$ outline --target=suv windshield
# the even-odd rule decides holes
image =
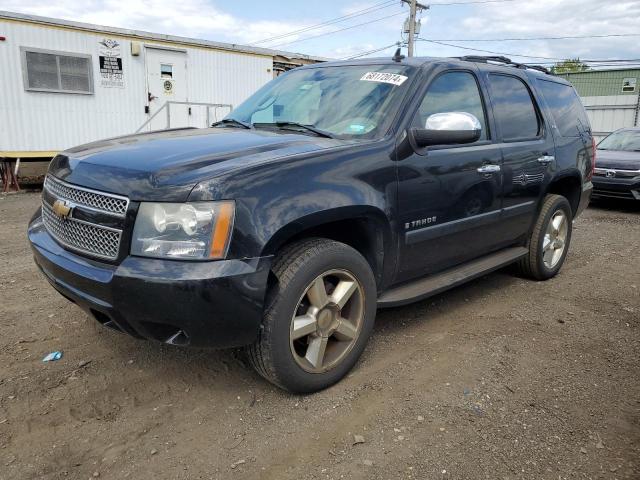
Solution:
[[[410,67],[390,65],[320,67],[294,70],[270,82],[231,112],[225,119],[227,126],[231,126],[234,120],[259,128],[280,128],[304,133],[345,138],[374,138],[384,134],[395,114],[401,99],[409,87],[409,79],[414,69]]]
[[[601,141],[598,146],[598,149],[605,150],[630,151],[640,151],[640,130],[624,130],[622,131],[614,132]]]

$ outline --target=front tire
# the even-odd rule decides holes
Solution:
[[[545,198],[527,245],[529,249],[528,254],[519,261],[517,265],[519,273],[524,276],[538,280],[547,280],[557,275],[565,260],[570,245],[572,230],[572,209],[567,199],[561,195],[548,194]]]
[[[287,246],[275,259],[272,271],[278,281],[269,292],[261,331],[257,341],[247,349],[249,360],[260,375],[282,388],[295,393],[308,393],[324,389],[340,380],[352,369],[366,346],[375,320],[377,295],[375,279],[368,263],[360,253],[345,244],[325,239],[310,239]]]

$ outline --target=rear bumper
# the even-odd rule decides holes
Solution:
[[[592,194],[594,188],[592,182],[582,183],[582,189],[577,211],[574,218],[579,216],[587,207],[590,201]]]
[[[633,178],[626,179],[624,178],[609,178],[601,176],[594,176],[592,181],[594,186],[593,197],[621,198],[620,199],[640,200],[640,176]]]
[[[40,216],[36,215],[29,226],[28,235],[36,263],[52,286],[61,294],[84,309],[91,316],[104,325],[139,338],[145,338],[178,345],[219,348],[248,345],[256,339],[261,324],[267,280],[271,262],[270,257],[241,260],[232,260],[209,262],[194,262],[152,259],[128,256],[118,265],[96,262],[63,249],[49,235],[44,228]]]

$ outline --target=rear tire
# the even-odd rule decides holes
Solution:
[[[572,209],[567,199],[561,195],[548,194],[545,198],[527,245],[530,252],[516,264],[518,273],[526,277],[538,280],[547,280],[557,275],[565,260],[570,244],[572,229]]]
[[[309,239],[288,246],[276,257],[272,269],[277,281],[268,294],[262,328],[257,341],[246,349],[250,363],[262,377],[284,389],[296,393],[310,393],[326,388],[343,378],[354,366],[364,349],[372,330],[376,313],[377,293],[375,280],[369,264],[356,250],[342,243],[323,239]]]

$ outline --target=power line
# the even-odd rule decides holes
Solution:
[[[359,58],[370,54],[379,52],[387,49],[392,47],[396,47],[399,46],[400,42],[396,42],[394,43],[386,46],[371,50],[359,53],[355,55],[341,58],[338,60],[346,60]]]
[[[316,24],[286,33],[279,35],[263,39],[250,43],[250,45],[255,45],[281,39],[309,31],[327,26],[380,10],[393,6],[397,2],[394,0],[388,0],[372,5],[364,9],[360,10]],[[476,1],[435,3],[430,5],[437,6],[453,6],[471,4],[500,3],[518,1],[516,0],[478,0]],[[355,27],[368,24],[378,20],[356,25],[324,34],[271,46],[276,47],[289,44],[308,39],[335,33]]]
[[[392,6],[397,3],[393,0],[385,0],[385,1],[375,4],[363,9],[316,24],[293,31],[253,42],[251,45],[255,45],[269,41],[276,40],[308,31],[320,28],[344,21],[358,16],[374,12]]]
[[[399,12],[394,14],[350,26],[316,35],[279,44],[269,46],[269,48],[275,48],[300,42],[329,35],[366,25],[398,16],[404,14],[404,12]]]
[[[533,37],[511,38],[504,38],[498,39],[494,38],[482,39],[428,39],[432,41],[451,42],[487,42],[510,41],[526,41],[549,40],[574,39],[591,38],[627,37],[640,37],[640,34],[604,34],[600,35],[592,35],[570,36],[546,37]]]
[[[450,6],[459,5],[478,4],[497,3],[512,2],[518,0],[479,0],[477,1],[458,2],[436,3],[430,3],[429,6]]]
[[[593,66],[609,66],[632,67],[640,64],[640,58],[634,58],[632,59],[610,59],[588,60],[579,60],[583,63],[590,64]],[[353,59],[379,52],[394,46],[400,46],[400,42],[395,42],[395,43],[382,47],[359,53],[355,55],[340,58],[339,60]],[[559,61],[567,60],[568,59],[555,59],[557,61],[547,61],[535,62],[536,64],[547,65],[555,65]],[[550,58],[548,57],[538,57],[501,52],[490,52],[493,53],[499,53],[500,55],[521,56],[532,58]],[[419,38],[417,40],[437,42],[434,40],[429,40]],[[466,48],[464,47],[454,46],[458,48]]]
[[[627,66],[625,65],[640,63],[640,59],[612,59],[590,60],[581,60],[580,58],[579,62],[587,64],[591,64],[599,66],[603,65],[618,66]],[[538,62],[536,63],[550,64],[556,62]],[[572,60],[570,59],[566,59],[562,61],[568,60]]]
[[[640,64],[640,58],[634,58],[630,59],[604,59],[592,60],[586,59],[584,60],[580,59],[580,62],[587,64],[592,64],[596,66],[619,66],[623,67],[628,66],[632,66]],[[531,58],[536,58],[551,59],[556,61],[548,61],[534,62],[537,64],[547,64],[554,65],[558,61],[564,61],[568,58],[540,57],[502,52],[490,52],[495,54],[526,57]],[[338,60],[352,59],[378,52],[394,46],[400,46],[400,41],[389,45],[364,52],[351,56],[341,58]],[[427,40],[419,37],[418,40],[437,43],[435,40]],[[467,48],[455,45],[447,45],[459,48]]]
[[[619,67],[620,70],[631,69],[635,69],[640,66],[640,62],[635,62],[631,61],[628,63],[621,63],[589,62],[584,63],[591,68],[610,67]],[[549,65],[553,66],[557,64],[553,62],[537,62],[532,64],[528,63],[524,65]],[[596,70],[587,70],[590,71],[598,71]]]
[[[487,50],[471,48],[458,45],[418,38],[418,40],[430,42],[461,49],[485,52],[500,55],[506,55],[516,57],[523,57],[528,58],[561,61],[567,60],[567,58],[536,56],[504,52],[499,52]],[[640,61],[640,59],[603,59],[595,60],[581,59],[581,63],[616,63],[625,64],[622,62],[635,62]],[[535,62],[543,64],[554,63],[556,62]]]
[[[536,56],[519,54],[513,53],[499,52],[490,50],[480,49],[462,46],[443,42],[434,40],[425,39],[419,37],[418,40],[441,45],[446,46],[467,50],[476,51],[498,55],[505,55],[538,59],[556,60],[559,61],[565,60],[565,59],[553,57]]]
[[[417,31],[420,24],[416,17],[423,12],[422,11],[431,9],[431,5],[424,5],[416,1],[418,0],[400,0],[404,3],[408,4],[410,8],[408,20],[408,30],[406,22],[402,33],[408,33],[407,46],[408,52],[407,54],[409,58],[414,56],[415,43]],[[514,0],[480,0],[476,1],[456,2],[441,3],[433,4],[436,6],[449,6],[484,3],[498,3],[516,1]]]

